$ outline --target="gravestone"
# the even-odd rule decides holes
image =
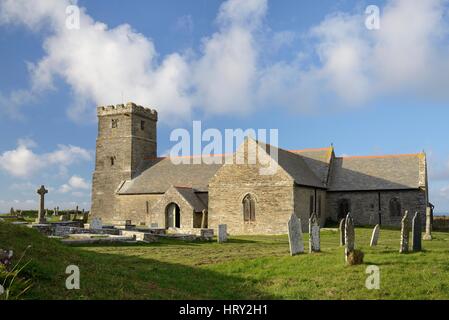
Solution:
[[[429,207],[427,207],[426,210],[426,232],[423,238],[425,240],[432,240],[432,214],[431,210],[433,210]]]
[[[304,253],[304,244],[302,234],[301,222],[300,220],[295,213],[293,213],[290,218],[288,222],[288,232],[290,251],[291,257],[300,253]]]
[[[45,209],[45,216],[48,216],[48,209]]]
[[[11,207],[10,211],[10,215],[13,216],[15,215],[15,211],[13,207]]]
[[[414,218],[413,216],[412,225],[412,250],[415,251],[421,251],[422,249],[422,241],[421,243],[422,231],[421,216],[418,211],[417,213],[416,211]]]
[[[98,217],[94,217],[96,218],[93,218],[90,224],[90,229],[102,229],[102,219]]]
[[[315,252],[319,252],[320,250],[320,227],[318,222],[318,218],[316,214],[317,213],[313,213],[309,220],[309,251],[310,253]]]
[[[341,219],[339,226],[340,242],[340,246],[344,246],[345,244],[345,218]]]
[[[407,253],[409,250],[409,243],[410,223],[409,218],[408,211],[405,211],[405,213],[402,219],[401,224],[401,235],[400,248],[399,252],[402,253]]]
[[[218,236],[217,241],[218,239],[218,243],[222,243],[227,241],[227,225],[225,224],[222,224],[218,225]]]
[[[355,233],[353,221],[352,217],[350,213],[348,213],[345,220],[345,259],[347,263],[349,254],[353,253],[353,252],[355,248]]]
[[[373,230],[371,239],[370,244],[371,247],[377,246],[380,230],[380,226],[378,223],[374,228]]]
[[[36,223],[39,224],[44,224],[47,222],[44,215],[45,209],[45,202],[44,198],[46,193],[48,193],[48,189],[47,191],[44,186],[43,184],[37,191],[37,192],[40,196],[40,206],[38,212],[38,216],[36,220]]]

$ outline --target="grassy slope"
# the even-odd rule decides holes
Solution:
[[[435,233],[435,241],[423,242],[426,251],[404,255],[398,254],[399,231],[382,230],[378,248],[368,248],[371,229],[356,229],[356,246],[365,252],[365,265],[350,267],[344,265],[342,248],[338,246],[338,233],[331,230],[322,230],[322,253],[289,257],[287,236],[260,236],[234,237],[227,244],[205,243],[190,243],[170,241],[154,244],[68,247],[55,240],[45,238],[33,230],[0,222],[0,248],[14,248],[17,258],[30,243],[32,245],[23,261],[33,260],[26,271],[26,275],[33,278],[34,286],[26,298],[51,299],[255,299],[262,298],[293,299],[449,299],[449,233]],[[65,268],[70,264],[79,265],[81,272],[81,290],[65,290]],[[366,290],[365,285],[366,276],[365,271],[368,264],[377,264],[381,271],[381,290]]]

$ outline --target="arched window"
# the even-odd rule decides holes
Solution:
[[[242,202],[243,204],[243,213],[244,221],[247,222],[251,222],[255,221],[255,202],[254,197],[249,194],[247,194],[244,198]]]
[[[111,166],[114,166],[115,162],[116,157],[115,159],[115,157],[110,157],[110,162]]]
[[[111,127],[113,128],[117,128],[118,126],[118,124],[119,120],[117,119],[111,119]]]
[[[399,199],[395,197],[390,200],[389,208],[390,210],[390,215],[393,217],[401,217],[401,204]]]

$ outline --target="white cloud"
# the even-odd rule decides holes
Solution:
[[[86,180],[81,177],[74,175],[68,180],[69,181],[65,184],[61,185],[61,186],[58,191],[61,193],[67,193],[73,190],[86,190],[90,189],[90,185],[86,181]],[[76,191],[72,193],[72,194],[76,193],[78,197],[81,194],[84,194],[79,191]]]
[[[17,148],[16,149],[3,152],[0,156],[0,168],[9,174],[16,177],[23,178],[28,178],[38,172],[50,167],[57,166],[61,171],[65,172],[70,165],[83,161],[89,161],[92,157],[90,152],[82,148],[70,145],[58,145],[57,150],[49,153],[37,154],[31,149],[36,147],[36,143],[29,139],[19,139]]]
[[[31,96],[52,88],[55,77],[60,77],[71,86],[75,98],[68,111],[72,119],[94,114],[94,108],[86,109],[93,104],[114,104],[126,99],[159,109],[162,120],[187,119],[194,109],[200,109],[208,113],[246,113],[261,107],[285,107],[308,112],[331,106],[359,106],[377,96],[407,94],[412,97],[449,101],[449,60],[447,0],[391,0],[381,9],[381,30],[367,31],[363,9],[359,14],[333,13],[308,31],[303,39],[305,48],[312,48],[311,52],[297,52],[291,60],[265,59],[281,46],[287,45],[300,36],[289,30],[272,33],[265,20],[268,9],[267,0],[229,0],[221,4],[216,20],[217,32],[203,39],[200,49],[193,48],[185,53],[176,52],[160,58],[152,40],[134,30],[128,23],[111,28],[100,22],[95,21],[83,10],[81,14],[81,27],[78,31],[65,28],[65,7],[71,2],[65,1],[38,0],[31,8],[27,0],[0,0],[0,22],[6,24],[22,24],[33,30],[47,30],[43,44],[45,56],[34,64],[29,64],[32,82]],[[179,23],[193,25],[192,19],[183,17]]]

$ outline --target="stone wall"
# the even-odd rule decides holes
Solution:
[[[433,219],[433,230],[436,231],[444,231],[448,232],[449,230],[449,217],[447,216],[434,216]]]
[[[133,224],[138,225],[144,224],[148,225],[152,222],[158,221],[158,219],[153,213],[151,209],[154,205],[163,195],[159,194],[150,194],[146,195],[116,195],[116,205],[114,217],[114,221],[112,222],[118,221],[131,220]],[[164,226],[164,224],[157,224],[160,226]]]
[[[125,105],[110,106],[97,108],[98,122],[98,134],[96,144],[96,153],[95,170],[92,181],[92,204],[91,213],[92,217],[101,217],[105,223],[113,223],[117,218],[116,214],[118,212],[115,202],[115,193],[123,181],[131,179],[137,174],[141,163],[146,157],[156,157],[156,134],[157,112],[131,103]]]
[[[233,164],[226,164],[219,170],[209,183],[209,200],[208,227],[217,230],[219,224],[227,224],[227,230],[229,234],[283,234],[287,232],[287,222],[294,209],[294,193],[293,180],[282,168],[278,167],[276,173],[272,175],[260,175],[260,164],[235,164],[235,160]],[[243,198],[250,193],[255,200],[255,221],[244,221],[243,210]]]
[[[301,220],[301,223],[303,232],[308,232],[308,223],[310,216],[310,211],[318,213],[320,224],[323,227],[326,220],[326,191],[324,190],[314,188],[299,186],[295,186],[295,196],[294,200],[295,202],[294,211],[298,216]],[[312,209],[310,204],[312,199]]]
[[[407,209],[411,215],[418,211],[421,213],[423,227],[425,224],[426,200],[426,193],[422,190],[395,190],[391,191],[367,191],[345,192],[328,192],[326,201],[327,215],[334,221],[338,221],[339,204],[341,199],[348,199],[350,203],[350,211],[356,225],[374,225],[379,223],[378,213],[379,211],[379,195],[380,197],[380,205],[382,225],[399,227],[402,219],[402,215]],[[401,216],[391,216],[390,211],[390,200],[393,198],[398,198],[401,204]]]

